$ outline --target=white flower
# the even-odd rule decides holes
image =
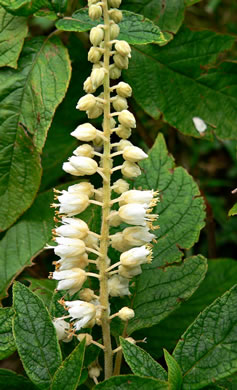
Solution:
[[[120,261],[122,265],[129,268],[130,267],[135,267],[139,265],[151,262],[151,250],[149,247],[145,246],[140,246],[142,247],[133,248],[123,253],[120,257]]]
[[[135,227],[130,227],[123,230],[123,239],[133,247],[143,245],[152,241],[156,237],[154,234],[150,233],[148,227],[137,226]]]
[[[119,275],[123,276],[122,277],[130,279],[142,273],[142,270],[140,265],[137,265],[139,266],[129,268],[122,265],[120,265],[118,269]]]
[[[135,314],[133,310],[127,307],[123,307],[123,308],[119,310],[118,315],[119,318],[123,321],[127,321],[131,319],[135,316]]]
[[[85,251],[85,242],[79,239],[73,238],[57,237],[55,240],[59,245],[55,247],[54,246],[54,250],[55,254],[63,258],[68,257],[78,256],[83,254]]]
[[[65,301],[65,305],[70,309],[68,311],[70,316],[72,317],[72,320],[79,319],[79,320],[75,322],[74,326],[76,330],[80,330],[82,328],[86,327],[87,324],[92,320],[93,320],[96,314],[96,308],[94,304],[86,302],[80,300],[77,300],[73,301]]]
[[[89,196],[87,197],[91,197],[94,193],[94,187],[91,183],[87,182],[81,182],[79,183],[68,187],[68,192],[71,193],[84,194]]]
[[[148,155],[141,149],[137,147],[133,146],[127,147],[126,146],[123,152],[123,158],[128,161],[133,162],[137,162],[142,160],[148,158]]]
[[[108,281],[108,287],[109,295],[115,297],[115,296],[119,296],[130,295],[129,287],[129,283],[128,279],[126,279],[119,275],[113,275]]]
[[[87,253],[85,253],[79,256],[69,257],[63,258],[54,263],[56,264],[56,265],[60,271],[65,270],[69,270],[73,268],[79,268],[83,269],[89,264],[88,260],[88,256]]]
[[[128,224],[135,225],[146,226],[147,215],[146,211],[148,207],[147,204],[134,203],[130,203],[120,207],[118,212],[119,216],[122,220]]]
[[[53,272],[52,278],[56,280],[60,280],[57,286],[57,290],[69,290],[69,294],[72,295],[81,289],[82,286],[86,280],[87,276],[85,271],[79,268],[74,268],[70,270],[58,271]]]
[[[127,251],[127,250],[131,248],[131,247],[128,242],[125,241],[123,235],[123,233],[119,232],[113,235],[112,234],[111,240],[111,244],[112,248],[113,248],[121,252]]]
[[[92,175],[95,173],[96,173],[98,166],[96,161],[88,157],[74,156],[73,156],[69,158],[69,163],[73,166],[76,171],[78,176],[88,175]]]
[[[91,141],[96,138],[97,133],[97,129],[89,123],[85,123],[85,124],[80,125],[70,134],[74,137],[81,141],[85,141],[86,142]]]
[[[87,224],[82,220],[78,218],[67,218],[63,217],[62,220],[63,225],[60,226],[55,229],[55,232],[59,235],[71,238],[75,238],[82,239],[87,236],[88,232],[89,234],[89,229]]]
[[[58,197],[58,201],[60,202],[59,209],[59,213],[66,214],[69,216],[73,216],[80,213],[85,210],[88,206],[89,204],[89,200],[88,196],[83,194],[80,195],[78,194],[66,192],[62,195]]]
[[[119,204],[122,205],[130,203],[138,203],[150,205],[153,199],[156,194],[153,190],[146,190],[142,191],[138,190],[130,190],[125,192],[124,192],[121,197],[121,200]]]
[[[71,341],[72,337],[72,335],[70,336],[68,332],[70,328],[70,324],[64,320],[60,318],[57,318],[53,320],[54,327],[55,326],[57,337],[59,341],[64,340],[62,341],[67,342]]]

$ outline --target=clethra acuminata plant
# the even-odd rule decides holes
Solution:
[[[110,324],[115,316],[126,322],[133,318],[135,314],[131,308],[123,307],[116,313],[110,313],[109,297],[118,297],[130,295],[129,284],[132,278],[142,272],[141,265],[152,261],[151,243],[156,237],[149,231],[154,229],[152,224],[158,216],[151,213],[158,200],[157,190],[129,190],[129,185],[123,178],[134,179],[141,174],[138,162],[148,157],[145,152],[127,140],[131,134],[131,129],[136,127],[135,117],[128,109],[127,99],[131,96],[132,90],[128,83],[112,81],[120,78],[122,69],[127,69],[132,50],[126,41],[118,40],[119,30],[118,24],[122,19],[122,12],[117,9],[121,5],[121,0],[89,0],[89,17],[94,20],[103,18],[104,24],[100,24],[90,30],[90,39],[92,46],[89,51],[88,58],[93,65],[91,74],[84,83],[85,95],[78,102],[76,108],[86,112],[90,119],[102,116],[102,130],[98,130],[90,123],[81,124],[70,135],[83,142],[63,166],[65,172],[77,177],[98,174],[102,177],[103,185],[98,190],[88,181],[83,181],[69,187],[67,191],[55,190],[55,197],[58,202],[52,206],[58,208],[56,220],[58,224],[53,231],[57,246],[53,247],[55,254],[61,258],[53,264],[57,267],[50,277],[58,281],[57,290],[66,290],[71,297],[78,292],[78,299],[69,301],[59,300],[67,312],[65,316],[54,320],[58,338],[64,341],[70,341],[74,335],[80,340],[85,336],[87,345],[93,343],[103,348],[104,354],[105,379],[113,375],[113,355],[119,351],[120,347],[112,350]],[[76,216],[85,210],[91,204],[102,208],[102,218],[100,235],[90,231],[88,225]],[[91,328],[96,324],[101,326],[103,343],[99,344],[89,333],[81,333],[83,328]],[[99,292],[82,287],[89,277],[97,278],[99,282]],[[120,253],[120,257],[112,263],[108,256],[109,245]],[[96,383],[101,370],[94,365],[89,373]],[[118,227],[123,223],[129,225],[122,231],[111,235],[110,227]],[[120,155],[125,159],[122,165],[113,167],[113,158]],[[111,176],[120,169],[122,178],[112,183]],[[101,146],[103,153],[96,152],[94,145]],[[111,144],[111,135],[121,139]],[[118,198],[111,198],[112,190]],[[90,263],[94,265],[92,273],[90,269]],[[100,87],[100,91],[94,95]]]

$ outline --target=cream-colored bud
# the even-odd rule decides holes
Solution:
[[[110,26],[110,39],[113,40],[117,38],[120,32],[120,28],[116,23],[112,23]]]
[[[122,220],[121,219],[116,211],[112,211],[110,214],[109,223],[109,225],[113,227],[117,227],[121,224]]]
[[[89,94],[90,93],[94,93],[96,90],[97,89],[93,87],[91,77],[88,77],[84,83],[83,86],[84,91]]]
[[[87,157],[73,156],[69,158],[69,163],[76,169],[77,173],[77,175],[92,175],[95,173],[96,173],[98,166],[96,161],[92,159]]]
[[[133,162],[138,162],[144,159],[148,158],[148,155],[141,149],[137,147],[133,146],[128,146],[127,148],[126,146],[123,152],[123,158],[128,161]]]
[[[140,265],[139,265],[135,267],[129,268],[122,265],[120,265],[118,269],[119,275],[120,275],[125,278],[130,279],[142,273],[142,270]]]
[[[133,146],[131,142],[127,140],[120,140],[120,141],[117,146],[117,150],[119,151],[123,151],[126,147]]]
[[[71,134],[71,135],[81,141],[87,141],[85,142],[91,141],[96,137],[97,133],[97,129],[89,123],[85,123],[83,124],[78,126]]]
[[[128,65],[129,63],[128,58],[127,56],[123,56],[119,54],[115,54],[113,57],[114,62],[117,67],[121,69],[128,69]]]
[[[123,56],[129,56],[130,58],[131,49],[130,45],[125,41],[124,41],[120,40],[122,41],[117,41],[115,45],[115,48],[118,53]]]
[[[122,125],[119,125],[116,131],[116,133],[120,138],[125,139],[129,138],[131,136],[132,132],[131,128],[126,127]]]
[[[88,302],[92,301],[95,297],[94,291],[88,288],[85,288],[81,290],[79,294],[80,299],[84,301]]]
[[[90,248],[96,248],[94,247],[98,246],[98,238],[91,234],[88,234],[84,239],[85,245]]]
[[[67,342],[71,341],[72,337],[73,336],[69,334],[70,326],[70,324],[62,319],[61,318],[57,318],[53,320],[54,327],[55,327],[58,340],[61,341]]]
[[[138,177],[141,173],[140,167],[135,163],[129,162],[130,161],[125,161],[122,166],[121,171],[124,176],[128,178],[133,178]]]
[[[119,318],[123,321],[127,321],[131,319],[135,316],[135,312],[131,309],[127,307],[123,307],[123,308],[119,310],[118,315]]]
[[[93,68],[91,75],[92,86],[95,88],[97,88],[101,85],[102,85],[104,80],[105,74],[105,69],[102,67],[98,68]]]
[[[73,268],[78,268],[85,269],[85,267],[87,267],[89,263],[88,261],[88,257],[87,253],[85,253],[79,256],[69,257],[63,258],[56,262],[56,263],[59,268],[58,268],[60,271],[65,270],[69,270]]]
[[[123,111],[121,110],[126,110],[128,107],[127,100],[124,98],[117,95],[113,101],[113,103],[112,103],[115,110],[118,112]]]
[[[96,193],[95,194],[95,199],[98,201],[103,202],[103,188],[101,187],[102,188],[98,188]]]
[[[114,118],[110,118],[110,127],[111,129],[115,128],[116,124],[116,122]],[[104,119],[102,125],[104,131]]]
[[[92,378],[96,377],[96,378],[100,376],[100,368],[95,366],[91,367],[88,370],[88,374],[90,378]]]
[[[124,192],[129,190],[129,185],[126,181],[122,179],[118,179],[113,185],[113,189],[116,193],[121,194]]]
[[[117,251],[122,252],[129,250],[132,247],[127,243],[126,243],[121,232],[115,233],[117,234],[112,235],[111,240],[111,244],[112,248],[116,249]]]
[[[101,28],[97,26],[98,27],[93,27],[90,32],[90,40],[93,46],[97,46],[103,41],[104,37],[104,30]]]
[[[87,334],[83,333],[81,333],[77,335],[77,339],[81,342],[85,337],[86,339],[86,346],[89,346],[93,340],[93,338],[90,334],[86,333]]]
[[[137,127],[136,126],[136,121],[134,116],[131,112],[127,110],[123,110],[118,116],[118,119],[120,123],[126,127],[133,128]]]
[[[96,100],[95,96],[91,94],[88,94],[80,98],[76,106],[76,109],[83,110],[81,111],[86,111],[92,108],[96,105]]]
[[[99,136],[97,136],[93,141],[93,145],[96,147],[101,147],[103,144],[103,139]]]
[[[122,0],[109,0],[108,2],[110,7],[119,8],[121,4]]]
[[[91,197],[94,193],[94,186],[89,182],[84,181],[86,182],[81,182],[77,184],[72,185],[68,187],[68,193],[73,194],[73,193],[78,195],[83,194],[88,195],[86,196]]]
[[[120,82],[117,86],[116,90],[117,94],[123,97],[128,98],[126,97],[131,97],[132,93],[132,88],[129,86],[130,85],[124,82]]]
[[[150,233],[148,227],[136,226],[134,227],[130,227],[123,230],[123,237],[126,242],[133,247],[143,245],[152,241],[156,237],[154,234]]]
[[[93,20],[99,19],[102,15],[102,7],[99,5],[95,5],[97,4],[89,6],[89,17]]]
[[[100,60],[102,55],[102,51],[99,49],[95,47],[91,47],[88,53],[88,61],[89,61],[93,63],[98,63]]]
[[[110,66],[110,78],[114,80],[119,78],[121,75],[121,69],[120,69],[115,65],[114,64]]]
[[[126,267],[131,268],[135,267],[139,265],[151,262],[151,250],[149,246],[145,245],[142,246],[133,248],[123,253],[120,257],[120,261],[122,265]]]
[[[98,118],[101,114],[102,116],[103,111],[99,105],[97,104],[91,109],[86,111],[87,115],[89,119],[93,119]]]
[[[128,279],[124,278],[119,275],[113,275],[108,281],[108,287],[109,295],[115,297],[115,296],[119,296],[130,295],[129,287],[129,283]]]
[[[123,17],[122,12],[118,10],[115,7],[114,9],[110,9],[109,14],[111,19],[116,23],[120,23],[122,21]]]
[[[87,144],[83,144],[76,148],[73,152],[74,155],[78,156],[82,156],[92,158],[94,157],[94,149],[91,145]]]

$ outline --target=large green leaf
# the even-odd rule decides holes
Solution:
[[[123,376],[119,376],[111,378],[95,386],[95,389],[102,390],[135,390],[139,389],[146,390],[168,390],[168,385],[166,382],[153,379],[149,378],[145,378],[137,376],[129,375],[125,375]]]
[[[74,350],[66,359],[61,366],[57,370],[53,379],[51,390],[76,390],[80,380],[83,365],[85,349],[85,338]]]
[[[122,5],[123,8],[134,12],[139,13],[152,20],[157,24],[158,24],[162,31],[165,31],[175,33],[177,32],[181,25],[184,17],[184,8],[185,10],[184,0],[126,0]]]
[[[123,21],[119,24],[120,28],[120,34],[118,38],[125,40],[131,44],[145,44],[154,42],[158,44],[163,45],[167,42],[163,34],[160,30],[151,20],[147,19],[140,15],[127,11],[123,11]],[[56,26],[58,29],[66,31],[74,31],[81,32],[90,30],[93,27],[102,22],[102,20],[98,21],[92,21],[89,17],[88,13],[88,9],[82,9],[77,11],[70,17],[66,17],[57,21]]]
[[[10,370],[6,369],[0,369],[0,386],[1,390],[23,390],[21,389],[28,390],[37,390],[36,386],[25,377],[21,375],[18,375],[14,372]]]
[[[1,175],[0,186],[0,202],[1,206],[0,215],[1,222],[0,229],[3,230],[10,226],[31,204],[39,187],[41,171],[39,154],[43,147],[48,129],[57,106],[64,97],[70,78],[70,65],[67,51],[56,36],[49,39],[35,38],[26,44],[20,57],[18,69],[14,70],[5,69],[0,72],[0,114],[1,136],[0,171]]]
[[[41,8],[47,8],[51,9],[52,7],[49,0],[0,0],[0,5],[1,5],[9,12],[13,14],[27,16],[32,14]]]
[[[163,112],[164,120],[185,134],[200,137],[200,133],[193,124],[193,117],[201,118],[207,124],[207,130],[201,135],[211,139],[213,131],[219,138],[237,138],[237,133],[235,124],[237,116],[236,104],[237,100],[236,84],[237,76],[235,63],[224,63],[218,67],[204,68],[207,64],[214,63],[221,51],[231,48],[235,38],[230,36],[217,34],[210,31],[193,32],[183,28],[170,44],[160,48],[156,45],[136,46],[133,51],[129,68],[123,75],[133,88],[134,97],[141,107],[151,116],[157,119]]]
[[[157,379],[163,380],[167,380],[167,373],[162,366],[155,361],[150,355],[139,347],[120,337],[120,343],[122,347],[123,353],[124,358],[134,374],[140,376],[144,376],[153,377]]]
[[[12,308],[0,308],[0,360],[4,359],[10,355],[14,352],[16,348],[12,333],[12,319],[14,312]]]
[[[229,289],[236,283],[237,265],[237,261],[230,259],[218,259],[208,261],[208,270],[205,278],[198,289],[187,302],[183,302],[179,308],[167,318],[155,326],[149,329],[149,334],[145,348],[157,358],[162,356],[164,347],[169,350],[173,350],[178,340],[190,324],[194,321],[198,314],[202,311],[219,296],[220,296]],[[136,338],[141,339],[147,336],[147,330],[137,332]]]
[[[26,37],[28,31],[26,18],[14,16],[6,12],[4,8],[0,7],[0,67],[7,66],[14,68],[17,68],[17,61],[21,51],[24,42],[24,38]]]
[[[199,389],[220,379],[228,376],[237,371],[237,352],[236,348],[237,338],[237,285],[215,301],[202,312],[182,336],[175,349],[174,356],[182,370],[184,378],[183,386],[184,390]]]
[[[54,294],[57,283],[55,280],[47,279],[38,279],[30,277],[27,277],[26,280],[30,282],[30,290],[35,293],[38,297],[40,297],[48,308],[51,304],[53,295]]]
[[[13,293],[13,305],[16,313],[13,323],[13,332],[19,354],[25,370],[30,379],[41,389],[48,389],[52,381],[54,374],[60,365],[61,361],[61,353],[57,338],[55,329],[48,312],[40,298],[39,298],[21,283],[17,282],[14,286]]]

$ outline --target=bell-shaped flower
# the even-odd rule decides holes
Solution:
[[[72,295],[81,289],[82,286],[86,280],[87,279],[86,272],[80,268],[74,268],[70,270],[57,271],[53,272],[52,277],[53,279],[58,280],[59,280],[59,282],[57,286],[57,290],[68,290],[69,294]]]
[[[69,334],[70,326],[70,324],[64,320],[60,318],[57,318],[53,320],[54,327],[55,327],[58,340],[61,341],[67,342],[71,341],[72,337],[73,336]]]
[[[58,197],[59,203],[60,201],[59,209],[59,213],[66,214],[69,216],[73,216],[82,212],[88,207],[89,203],[89,199],[87,195],[65,192],[64,194]]]
[[[129,203],[119,208],[118,214],[121,219],[128,224],[135,225],[146,226],[147,208],[148,208],[147,204],[133,203]]]
[[[140,265],[133,267],[126,267],[122,265],[120,265],[118,269],[118,271],[119,275],[125,278],[130,279],[142,273],[142,270]]]
[[[142,191],[138,190],[130,190],[123,193],[120,198],[121,199],[119,204],[122,205],[130,203],[138,203],[150,205],[156,193],[152,190],[146,190]]]
[[[55,262],[56,268],[61,271],[64,270],[69,270],[73,268],[79,268],[84,269],[89,263],[88,259],[88,255],[89,254],[85,253],[79,256],[69,257],[63,258]]]
[[[152,241],[156,237],[154,234],[150,233],[148,227],[136,226],[134,227],[129,227],[124,229],[123,232],[123,237],[124,241],[128,243],[129,245],[133,247],[143,245]]]
[[[65,305],[67,306],[69,314],[72,318],[72,320],[77,320],[74,324],[74,326],[77,331],[87,326],[89,322],[90,322],[95,318],[96,312],[96,308],[94,304],[87,302],[85,302],[80,300],[76,300],[74,301],[65,301]]]
[[[117,296],[121,296],[130,295],[129,287],[129,283],[128,279],[126,279],[119,275],[113,275],[108,281],[108,289],[109,295],[114,297]]]
[[[121,264],[126,267],[135,267],[139,265],[151,262],[152,258],[152,254],[151,249],[150,247],[144,245],[144,246],[133,248],[121,254],[120,259]]]
[[[89,197],[91,197],[94,193],[94,186],[89,182],[81,182],[79,183],[68,187],[68,191],[69,193],[82,194],[86,195]]]
[[[82,220],[78,218],[69,218],[63,217],[62,220],[63,225],[60,226],[55,229],[56,234],[60,235],[65,237],[82,239],[86,237],[88,235],[89,231],[88,225]]]
[[[74,238],[56,237],[55,241],[60,244],[53,248],[56,255],[63,258],[68,257],[78,256],[83,254],[85,251],[85,245],[84,241],[80,240],[81,239]]]

